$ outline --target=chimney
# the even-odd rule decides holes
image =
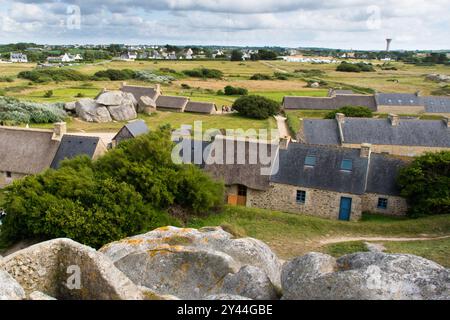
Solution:
[[[447,128],[450,128],[450,118],[449,116],[445,116],[447,117],[444,117],[444,121]]]
[[[121,83],[122,88],[126,86],[127,86],[127,82],[122,82],[122,85]]]
[[[345,119],[345,114],[341,113],[337,113],[336,115],[336,119],[340,124],[344,123]]]
[[[392,126],[398,126],[399,124],[399,116],[395,114],[389,114],[389,119],[391,123]]]
[[[421,96],[421,91],[416,91],[415,94],[418,98],[419,97]]]
[[[291,138],[287,136],[285,137],[281,137],[280,140],[280,149],[285,150],[287,150],[289,146],[291,139]]]
[[[365,143],[361,145],[361,149],[360,156],[362,158],[370,158],[372,145],[370,144]]]
[[[54,124],[53,136],[52,139],[60,141],[62,138],[67,132],[67,127],[65,122],[59,122]]]

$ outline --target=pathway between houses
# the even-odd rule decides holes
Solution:
[[[438,237],[424,237],[412,238],[390,237],[337,237],[324,239],[319,241],[319,245],[322,246],[330,244],[334,244],[341,243],[358,241],[375,242],[402,242],[423,241],[427,241],[447,239],[450,238],[450,235],[446,236]]]
[[[277,122],[277,126],[279,131],[280,137],[291,137],[289,131],[286,121],[287,119],[281,116],[277,115],[275,118]]]

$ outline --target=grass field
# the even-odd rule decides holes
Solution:
[[[302,255],[311,251],[322,251],[319,241],[324,239],[336,237],[364,237],[371,236],[394,237],[414,237],[450,235],[450,215],[429,217],[411,220],[376,216],[367,216],[362,221],[354,222],[342,222],[301,215],[296,215],[257,209],[233,207],[227,207],[222,213],[203,218],[196,218],[189,221],[188,226],[195,227],[225,225],[232,229],[239,230],[249,236],[260,239],[270,245],[280,257],[287,259]],[[447,251],[446,258],[450,262],[450,255]],[[361,247],[357,245],[350,251]],[[436,249],[442,252],[442,247]],[[410,250],[420,250],[412,248]],[[404,249],[399,248],[400,252]]]

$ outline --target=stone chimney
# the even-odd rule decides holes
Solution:
[[[122,82],[121,86],[122,88],[126,86],[127,86],[127,82]]]
[[[345,119],[345,114],[341,113],[337,113],[336,115],[336,119],[340,124],[344,123]]]
[[[371,154],[371,150],[372,146],[373,145],[365,143],[361,145],[361,149],[360,156],[362,158],[370,158]]]
[[[421,96],[421,91],[416,91],[415,94],[418,98],[419,97]]]
[[[289,146],[291,139],[290,137],[281,137],[280,140],[280,149],[285,150],[287,150]]]
[[[389,114],[389,119],[391,123],[392,126],[398,126],[399,124],[399,116],[395,114]]]
[[[52,139],[55,140],[61,141],[62,137],[67,133],[67,127],[65,122],[59,122],[54,124],[53,135]]]
[[[444,117],[444,121],[448,129],[449,127],[450,129],[450,117],[449,116],[445,116],[447,117]]]

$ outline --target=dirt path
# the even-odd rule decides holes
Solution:
[[[290,73],[287,70],[281,69],[278,67],[277,67],[266,61],[261,61],[259,62],[270,68],[275,70],[276,72],[283,73]]]
[[[424,237],[412,238],[390,237],[341,237],[329,238],[319,241],[320,246],[331,244],[335,244],[339,243],[359,241],[374,242],[400,242],[423,241],[427,241],[447,239],[450,238],[450,236],[443,236],[441,237]]]
[[[280,137],[290,137],[290,135],[288,127],[286,121],[287,119],[281,116],[275,116],[275,118],[277,122],[277,126],[279,131]]]

